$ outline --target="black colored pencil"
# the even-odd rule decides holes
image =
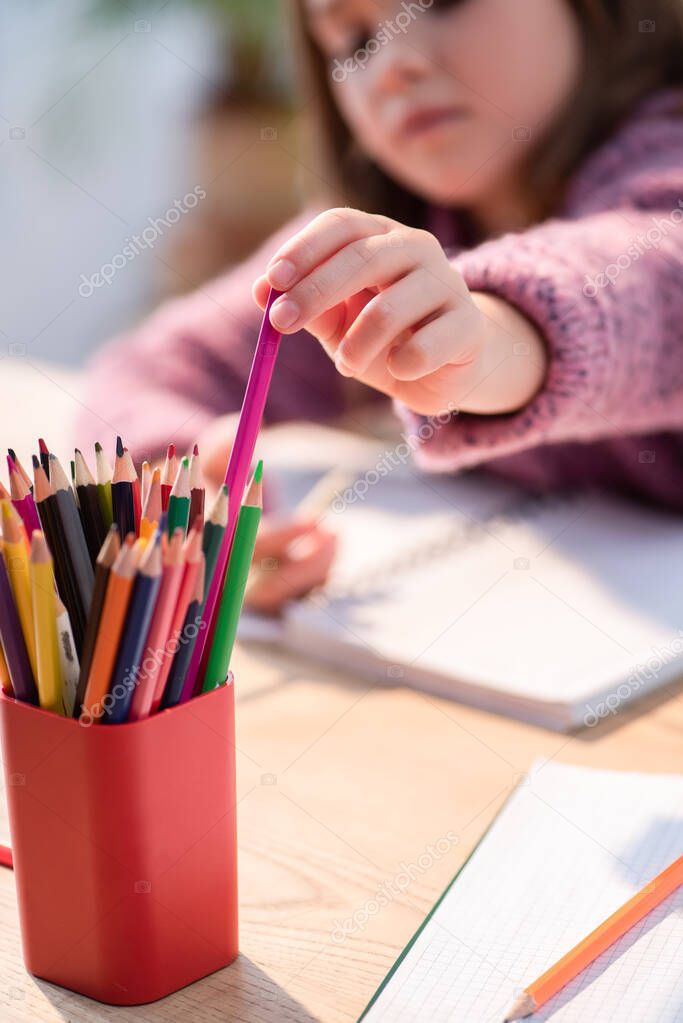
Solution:
[[[81,659],[79,679],[74,707],[74,717],[79,718],[81,712],[96,643],[111,570],[121,548],[118,527],[113,523],[106,537],[96,561],[93,595],[88,615]]]
[[[96,482],[80,450],[75,449],[75,483],[80,515],[91,561],[95,564],[107,534],[98,494]]]
[[[123,538],[132,532],[137,536],[133,485],[133,481],[130,477],[129,466],[129,461],[125,456],[125,450],[121,438],[117,436],[116,458],[111,487],[112,492],[113,522],[118,525],[120,534]]]
[[[79,660],[82,654],[86,623],[92,597],[94,582],[94,572],[73,491],[59,461],[55,455],[50,454],[50,481],[55,490],[56,504],[76,597],[74,611],[75,621],[67,602],[63,597],[71,618]]]

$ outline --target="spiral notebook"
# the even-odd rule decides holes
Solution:
[[[265,637],[342,667],[362,678],[415,687],[560,730],[593,724],[611,717],[631,701],[683,674],[683,518],[592,492],[536,497],[488,474],[472,472],[451,476],[421,474],[411,463],[390,467],[377,458],[379,444],[365,441],[360,451],[315,427],[303,447],[292,442],[268,452],[270,475],[276,474],[276,500],[292,508],[331,460],[355,474],[319,517],[340,538],[337,559],[326,587],[289,606],[282,620],[271,624],[244,620],[241,638]]]
[[[511,799],[400,958],[361,1018],[366,1023],[501,1023],[513,998],[683,852],[683,777],[597,770],[551,764],[538,764]],[[677,1023],[683,1022],[683,889],[679,889],[530,1018],[536,1023]]]

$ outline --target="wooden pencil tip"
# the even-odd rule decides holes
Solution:
[[[188,470],[189,470],[189,458],[186,456],[184,456],[181,461],[181,465],[183,469]]]
[[[124,448],[121,436],[117,436],[116,441],[116,453],[117,457],[122,457],[124,453]]]
[[[198,445],[196,442],[193,447],[193,454],[196,458],[199,454],[199,450]]]
[[[40,462],[39,457],[34,454],[33,456],[32,454],[32,466],[34,470],[39,468],[41,467],[41,463]]]
[[[532,995],[524,990],[508,1010],[502,1023],[513,1023],[534,1013],[537,1008],[537,1004]]]
[[[96,453],[100,453],[103,450],[100,442],[95,442],[95,449]]]
[[[49,449],[44,439],[39,437],[38,442],[40,452],[45,455],[49,454]]]
[[[170,460],[176,455],[176,447],[174,443],[169,443],[167,450],[167,456]]]
[[[14,461],[16,462],[16,453],[14,449],[10,447],[10,448],[7,449],[9,454],[13,460]]]
[[[254,475],[254,479],[256,483],[260,483],[262,479],[263,469],[263,461],[259,459]]]

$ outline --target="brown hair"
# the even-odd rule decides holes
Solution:
[[[525,171],[530,209],[534,220],[542,219],[556,209],[570,176],[585,157],[607,138],[642,98],[661,88],[683,86],[683,0],[568,0],[578,20],[584,46],[584,64],[580,83],[566,106],[530,150]],[[294,0],[295,30],[304,59],[304,82],[312,103],[328,188],[325,198],[332,205],[347,204],[386,215],[412,226],[423,226],[426,202],[399,184],[362,153],[336,106],[331,89],[328,63],[308,29],[302,0]]]

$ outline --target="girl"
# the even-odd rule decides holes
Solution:
[[[171,302],[128,338],[104,350],[93,367],[96,408],[105,420],[122,428],[136,452],[158,454],[169,437],[186,446],[198,436],[210,472],[221,473],[227,456],[225,414],[239,408],[260,316],[252,297],[263,309],[270,285],[285,292],[270,311],[273,324],[288,336],[282,347],[267,411],[271,422],[290,418],[331,419],[360,402],[388,396],[409,429],[438,414],[440,425],[429,432],[416,457],[424,468],[453,471],[485,462],[491,471],[541,489],[592,483],[683,509],[683,6],[679,0],[449,0],[297,0],[298,18],[329,167],[324,200],[273,238],[248,262],[189,297]],[[310,524],[294,523],[261,540],[261,553],[281,551],[305,531],[295,569],[281,572],[275,603],[319,580],[330,562],[331,540]]]

